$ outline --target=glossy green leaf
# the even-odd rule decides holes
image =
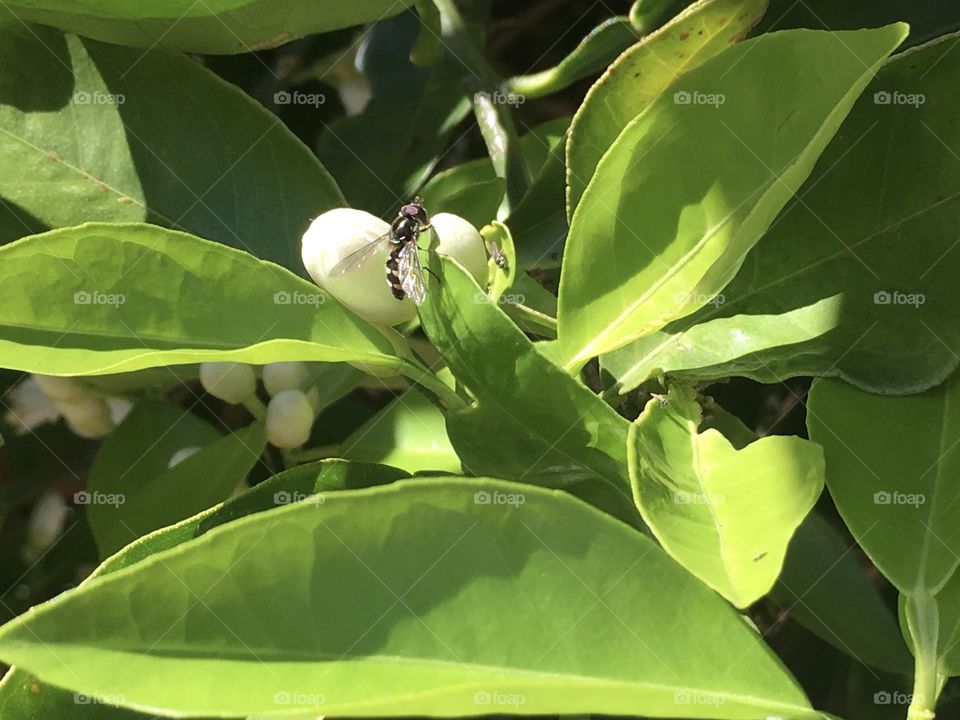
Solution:
[[[698,433],[702,413],[694,389],[678,385],[665,397],[652,398],[632,428],[628,440],[631,485],[643,519],[669,554],[738,607],[746,607],[769,591],[779,575],[791,536],[818,499],[823,487],[823,455],[818,445],[794,436],[765,436],[739,451],[715,429]]]
[[[564,178],[565,174],[563,152],[565,134],[570,118],[562,118],[544,124],[526,133],[522,139],[529,166],[539,169],[531,186],[506,221],[511,231],[517,238],[517,263],[524,269],[557,267],[561,258],[568,229],[564,209]]]
[[[453,168],[439,173],[430,179],[419,192],[429,213],[449,212],[461,216],[479,229],[496,217],[497,211],[503,199],[506,185],[504,179],[496,177],[493,167],[488,158],[483,158],[466,162]]]
[[[627,480],[626,447],[627,421],[584,386],[551,363],[497,305],[490,302],[474,281],[452,262],[431,257],[431,267],[442,279],[432,286],[419,313],[424,329],[456,378],[477,400],[468,409],[447,413],[447,431],[466,472],[477,475],[496,473],[513,480],[565,489],[631,522],[638,521]]]
[[[447,436],[444,414],[420,393],[413,391],[403,394],[373,416],[341,444],[341,455],[348,460],[373,462],[400,468],[411,473],[422,471],[444,471],[457,474],[461,470],[460,461]]]
[[[0,684],[0,713],[5,720],[44,720],[48,718],[59,720],[151,720],[152,716],[113,706],[104,701],[111,698],[86,696],[81,693],[76,694],[44,683],[27,673],[14,668],[8,671]]]
[[[722,307],[728,297],[725,291],[714,297],[708,309],[672,324],[666,329],[639,339],[602,357],[601,364],[616,380],[616,389],[623,395],[657,374],[668,373],[674,377],[695,380],[714,379],[735,375],[743,375],[765,382],[776,382],[791,375],[807,374],[817,359],[798,351],[798,347],[814,347],[839,325],[844,302],[843,295],[837,294],[781,314],[751,315],[735,315],[697,323],[696,318],[708,318],[712,313],[728,311]],[[791,366],[792,371],[784,371],[785,364]],[[748,255],[747,266],[752,263]]]
[[[684,72],[697,66],[738,41],[764,12],[767,0],[702,0],[694,3],[657,31],[645,37],[620,56],[591,88],[574,117],[566,147],[567,217],[571,218],[601,159],[622,131]]]
[[[845,541],[826,519],[814,511],[800,524],[791,542],[780,576],[771,591],[771,596],[793,618],[824,640],[860,663],[889,672],[907,675],[912,671],[912,660],[898,628],[896,619],[855,555],[855,545]]]
[[[918,392],[943,381],[958,364],[960,333],[954,319],[960,307],[956,278],[960,270],[960,256],[954,251],[960,214],[960,100],[955,80],[960,68],[960,58],[952,52],[958,38],[953,36],[893,57],[863,94],[798,197],[749,256],[735,279],[721,292],[724,302],[708,307],[623,351],[622,388],[625,392],[658,369],[699,380],[738,374],[766,383],[797,375],[835,375],[876,393]]]
[[[149,534],[129,544],[98,567],[87,581],[136,564],[159,552],[171,549],[218,526],[245,516],[294,502],[304,501],[316,494],[388,484],[406,475],[402,471],[384,466],[361,463],[351,463],[334,459],[300,466],[277,475],[219,506],[176,524]],[[115,699],[102,695],[77,698],[74,693],[42,682],[25,671],[13,668],[0,683],[0,712],[5,720],[46,720],[50,718],[71,720],[154,720],[155,716],[110,706],[107,701]]]
[[[50,374],[107,374],[155,366],[226,360],[260,364],[282,360],[351,360],[384,367],[399,367],[389,339],[326,296],[320,289],[284,269],[222,245],[150,225],[93,223],[26,238],[0,248],[0,364],[10,368]]]
[[[183,519],[219,502],[226,494],[192,511],[148,527],[142,525],[149,523],[152,507],[141,502],[141,496],[149,493],[149,486],[160,482],[177,452],[206,445],[221,437],[216,429],[187,410],[150,399],[139,402],[114,431],[104,439],[92,464],[84,493],[77,495],[77,503],[87,505],[86,517],[103,559],[147,532]],[[159,513],[164,511],[163,497],[160,499]],[[176,488],[177,496],[184,492],[185,488]],[[170,496],[170,500],[175,502],[182,498]]]
[[[336,716],[395,714],[483,715],[494,709],[522,714],[589,713],[729,718],[814,717],[802,692],[761,640],[728,605],[695,581],[643,535],[564,494],[502,481],[431,477],[387,487],[330,494],[322,504],[300,503],[237,521],[129,568],[92,580],[0,630],[0,654],[47,679],[101,693],[122,692],[126,704],[184,714],[242,715],[303,709]],[[554,597],[550,614],[537,605],[517,605],[516,597]],[[701,695],[713,698],[709,707],[690,700]]]
[[[628,17],[616,16],[606,20],[588,33],[573,50],[555,66],[532,74],[514,77],[507,81],[507,88],[513,94],[527,98],[537,98],[560,91],[577,81],[592,74],[600,72],[622,52],[639,38]]]
[[[460,81],[461,66],[455,62],[440,62],[428,68],[417,67],[408,58],[421,25],[414,13],[405,14],[374,24],[359,50],[358,63],[370,86],[373,98],[359,115],[339,119],[326,125],[317,145],[317,153],[336,178],[351,205],[391,219],[401,204],[408,201],[427,178],[442,153],[451,133],[469,112],[469,104]]]
[[[312,217],[345,203],[336,184],[312,154],[273,114],[193,60],[158,50],[136,50],[63,35],[53,30],[10,21],[0,24],[0,122],[0,195],[34,219],[0,218],[0,242],[52,228],[70,226],[89,221],[147,221],[231,245],[303,274],[299,240]]]
[[[628,125],[601,161],[575,213],[566,247],[559,297],[558,336],[567,369],[578,368],[592,357],[614,350],[710,303],[735,274],[750,250],[811,171],[816,160],[877,68],[906,35],[906,26],[894,25],[879,29],[842,33],[791,31],[763,36],[734,46],[687,73]]]
[[[259,422],[223,436],[187,412],[161,404],[149,402],[139,405],[104,442],[92,467],[87,486],[87,516],[102,558],[111,555],[137,538],[157,529],[181,521],[221,502],[232,493],[259,459],[266,445],[263,427]],[[175,452],[192,447],[197,451],[170,467]]]
[[[23,19],[117,44],[149,48],[158,46],[178,51],[227,54],[242,53],[276,46],[306,35],[372,22],[402,11],[409,0],[356,0],[346,3],[335,0],[317,0],[305,3],[294,0],[211,0],[199,3],[188,0],[153,0],[148,4],[131,4],[122,0],[16,0],[5,5]]]
[[[960,563],[960,451],[955,444],[960,427],[960,376],[954,376],[949,382],[923,394],[899,397],[873,395],[833,379],[816,380],[809,394],[807,424],[811,437],[824,447],[827,465],[827,485],[838,509],[854,537],[882,573],[904,594],[936,594]]]
[[[941,673],[947,676],[960,676],[960,577],[955,573],[935,597],[939,614],[938,665]]]

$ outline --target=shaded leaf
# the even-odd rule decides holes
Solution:
[[[337,715],[442,712],[460,715],[488,714],[494,701],[524,715],[563,712],[674,716],[690,714],[689,696],[699,692],[716,698],[710,717],[815,716],[795,682],[741,618],[719,598],[688,576],[646,537],[562,493],[494,480],[413,479],[388,487],[331,494],[322,505],[299,503],[234,523],[128,569],[92,580],[0,630],[0,655],[69,686],[122,693],[126,704],[186,714],[207,712],[238,715],[305,709]],[[515,597],[555,597],[549,615],[536,605],[517,605]],[[483,501],[483,496],[524,498],[511,505]],[[654,581],[660,592],[643,591]],[[729,668],[720,679],[716,667]]]

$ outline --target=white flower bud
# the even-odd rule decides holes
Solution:
[[[345,271],[331,272],[343,260],[390,232],[390,224],[364,211],[346,208],[339,208],[324,213],[313,221],[302,238],[302,257],[305,268],[316,283],[359,316],[371,322],[388,325],[398,325],[416,317],[416,305],[409,299],[396,300],[388,286],[385,266],[390,250],[389,242],[381,242],[359,263]],[[429,219],[438,239],[436,252],[458,260],[483,287],[488,279],[488,260],[484,242],[479,232],[466,220],[450,213],[439,213]]]
[[[53,544],[62,531],[67,516],[70,510],[63,498],[58,492],[48,491],[41,496],[32,510],[29,521],[25,546],[23,554],[26,559],[31,562],[38,557]]]
[[[247,364],[228,362],[205,362],[200,365],[200,382],[204,389],[210,394],[229,403],[239,404],[254,395],[256,388],[256,378],[253,368]]]
[[[97,396],[98,392],[75,378],[34,374],[34,378],[37,384],[44,393],[53,400],[71,402],[76,402]]]
[[[93,397],[74,402],[57,401],[56,405],[71,430],[80,437],[91,439],[102,437],[108,434],[114,427],[109,407],[103,398]]]
[[[365,247],[391,230],[389,224],[367,212],[348,208],[337,208],[321,215],[312,222],[302,239],[302,257],[305,268],[316,283],[359,316],[371,322],[388,325],[398,325],[416,317],[416,305],[409,299],[397,300],[388,287],[385,266],[389,252],[389,243],[379,243],[374,250],[361,264],[345,273],[330,274],[334,267],[348,256]]]
[[[268,394],[272,397],[284,390],[291,389],[301,389],[309,374],[309,369],[305,362],[276,362],[264,366],[262,373],[263,383]]]
[[[465,219],[450,213],[438,213],[429,219],[438,238],[437,253],[457,260],[474,278],[481,287],[485,288],[488,281],[489,268],[486,248],[482,237],[478,230]]]
[[[267,406],[266,421],[266,433],[268,441],[277,447],[287,449],[299,447],[309,439],[310,433],[314,418],[313,409],[306,395],[299,390],[283,390],[272,398]]]

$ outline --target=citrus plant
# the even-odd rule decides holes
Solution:
[[[960,664],[960,290],[960,106],[957,8],[901,2],[836,4],[757,0],[637,1],[630,5],[377,0],[167,0],[147,5],[108,0],[9,0],[0,9],[0,376],[4,446],[0,453],[0,664],[0,715],[4,720],[539,715],[760,719],[957,717]]]

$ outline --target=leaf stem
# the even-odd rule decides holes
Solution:
[[[266,406],[259,398],[252,394],[250,397],[243,401],[243,405],[256,420],[263,422],[266,418]]]
[[[922,592],[917,594],[908,595],[906,599],[906,621],[914,648],[915,662],[914,683],[913,692],[907,715],[907,720],[933,720],[938,696],[943,684],[938,676],[937,659],[938,653],[939,617],[936,601],[931,595]]]
[[[432,372],[412,358],[406,360],[400,368],[401,374],[408,379],[434,394],[442,403],[446,409],[451,410],[464,409],[467,404],[455,391],[449,387]]]
[[[473,92],[474,111],[491,158],[499,176],[505,178],[507,186],[506,196],[509,207],[515,207],[532,182],[532,177],[520,148],[518,134],[510,111],[511,99],[504,89],[504,81],[491,66],[474,40],[454,0],[433,0],[441,14],[442,38],[447,49],[465,68],[464,82]]]

